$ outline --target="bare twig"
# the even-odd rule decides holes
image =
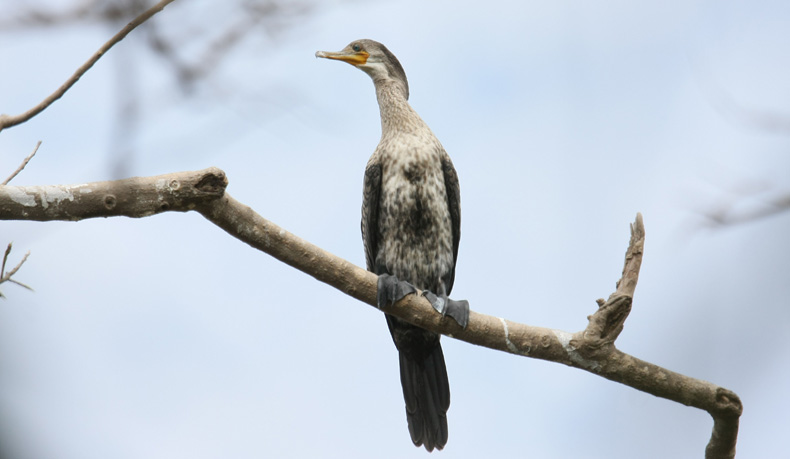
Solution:
[[[163,0],[158,3],[147,10],[130,22],[119,32],[97,50],[91,58],[78,68],[70,78],[54,92],[47,97],[40,103],[34,107],[23,113],[15,116],[5,115],[0,115],[0,132],[5,128],[14,126],[27,121],[38,114],[65,94],[97,61],[112,47],[123,39],[134,29],[160,11],[175,0]]]
[[[522,324],[470,311],[470,321],[465,330],[454,321],[436,313],[427,300],[421,296],[409,295],[383,311],[426,329],[464,341],[513,354],[555,362],[578,368],[647,393],[707,411],[714,419],[714,428],[705,453],[708,458],[728,458],[734,456],[742,404],[735,393],[711,383],[679,374],[624,353],[615,347],[614,343],[630,310],[642,260],[645,233],[641,214],[631,226],[631,238],[625,259],[623,273],[616,290],[607,301],[599,300],[599,307],[585,330],[574,333]],[[142,196],[135,205],[127,203],[127,213],[107,208],[93,194],[77,192],[85,185],[52,187],[59,190],[72,189],[69,205],[72,213],[64,213],[63,209],[50,213],[38,210],[46,202],[36,195],[28,199],[29,208],[5,208],[14,195],[3,194],[4,189],[14,189],[18,198],[25,189],[46,187],[6,187],[0,190],[0,219],[50,220],[55,219],[78,220],[84,218],[119,215],[140,217],[167,210],[183,211],[193,209],[234,237],[373,307],[376,303],[377,276],[290,233],[264,218],[223,191],[226,181],[221,171],[211,169],[197,173],[181,173],[149,178],[129,179],[117,182],[99,182],[103,189],[129,188],[123,196]],[[173,177],[205,173],[207,178],[194,184],[171,187],[167,195],[168,207],[160,206],[161,188]]]
[[[6,185],[22,171],[33,157],[36,153],[40,146],[42,142],[38,141],[32,152],[28,155],[17,169],[4,181],[0,185]]]
[[[35,290],[31,287],[14,279],[10,278],[7,281],[13,283],[27,289],[31,291],[33,291]]]
[[[600,309],[587,318],[589,322],[584,334],[583,345],[590,350],[597,350],[603,346],[613,344],[623,329],[625,321],[631,310],[632,301],[639,275],[644,247],[645,232],[642,215],[638,213],[635,221],[631,226],[631,239],[626,253],[624,266],[621,278],[616,283],[616,291],[612,293],[607,301],[601,299],[597,300]]]
[[[29,250],[23,257],[21,261],[12,269],[4,273],[2,277],[0,277],[0,282],[9,281],[13,275],[17,274],[16,273],[26,261],[30,254]],[[9,243],[9,247],[11,246]]]
[[[7,259],[12,249],[12,243],[9,243],[3,257],[2,265],[0,268],[0,284],[1,284],[7,281],[18,285],[32,291],[33,289],[27,285],[13,279],[12,278],[26,261],[30,254],[30,251],[27,252],[16,266],[7,272],[5,270]],[[0,291],[0,298],[5,297]]]
[[[4,272],[5,272],[5,268],[8,256],[9,256],[12,249],[12,243],[9,243],[5,251],[4,256],[2,261],[2,265],[0,268],[0,277],[2,277]]]

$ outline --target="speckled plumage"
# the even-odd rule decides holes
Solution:
[[[453,228],[448,204],[443,163],[449,163],[449,158],[442,147],[424,123],[422,129],[406,130],[393,126],[386,126],[378,147],[368,162],[368,168],[381,167],[381,182],[369,186],[380,186],[378,202],[363,202],[363,219],[367,207],[379,205],[377,222],[370,222],[377,226],[377,247],[368,268],[389,273],[420,288],[437,292],[451,289],[447,276],[454,272],[455,256],[453,249]],[[397,103],[404,103],[402,109],[420,120],[407,104],[404,98]],[[368,240],[367,234],[363,234],[363,239]],[[385,88],[378,93],[386,92]]]
[[[380,143],[366,165],[362,214],[362,232],[368,269],[378,274],[389,274],[412,284],[419,289],[446,295],[452,290],[460,233],[460,196],[457,175],[448,154],[428,127],[408,103],[408,83],[400,63],[382,44],[369,40],[351,42],[342,52],[332,54],[341,56],[353,53],[368,53],[369,57],[363,65],[350,62],[370,75],[374,82],[381,115],[382,134]],[[387,323],[400,356],[401,377],[410,434],[415,445],[424,445],[427,450],[442,449],[447,442],[447,425],[446,414],[450,401],[449,383],[438,335],[386,314]]]

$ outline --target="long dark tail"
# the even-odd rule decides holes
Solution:
[[[401,381],[406,407],[408,426],[413,443],[417,446],[424,445],[429,452],[436,448],[440,450],[445,446],[448,438],[448,430],[446,414],[450,403],[450,394],[448,378],[443,353],[440,345],[437,341],[432,350],[423,359],[410,353],[399,351]]]

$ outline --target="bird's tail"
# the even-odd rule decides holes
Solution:
[[[424,445],[429,452],[436,448],[440,451],[448,440],[448,430],[446,414],[450,403],[449,383],[443,353],[441,347],[438,343],[422,362],[403,352],[399,352],[400,364],[400,375],[406,407],[408,426],[413,443],[417,446]]]

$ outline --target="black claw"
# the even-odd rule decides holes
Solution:
[[[379,309],[385,307],[387,303],[387,296],[388,286],[393,280],[397,281],[397,279],[392,276],[385,274],[379,276],[377,283],[377,305]]]
[[[469,304],[467,300],[454,301],[448,298],[446,308],[446,314],[456,320],[457,323],[464,329],[467,327],[469,318]]]
[[[445,295],[439,296],[429,291],[426,290],[421,293],[431,304],[435,310],[444,316],[449,316],[455,320],[464,330],[468,324],[469,314],[469,303],[465,300],[458,301],[447,298]]]
[[[387,274],[381,274],[378,279],[377,286],[377,304],[380,309],[391,304],[393,304],[407,295],[416,292],[416,288],[407,282],[398,280],[397,277]]]
[[[421,293],[431,304],[435,310],[445,316],[445,302],[443,298],[439,297],[430,291],[426,290]]]

